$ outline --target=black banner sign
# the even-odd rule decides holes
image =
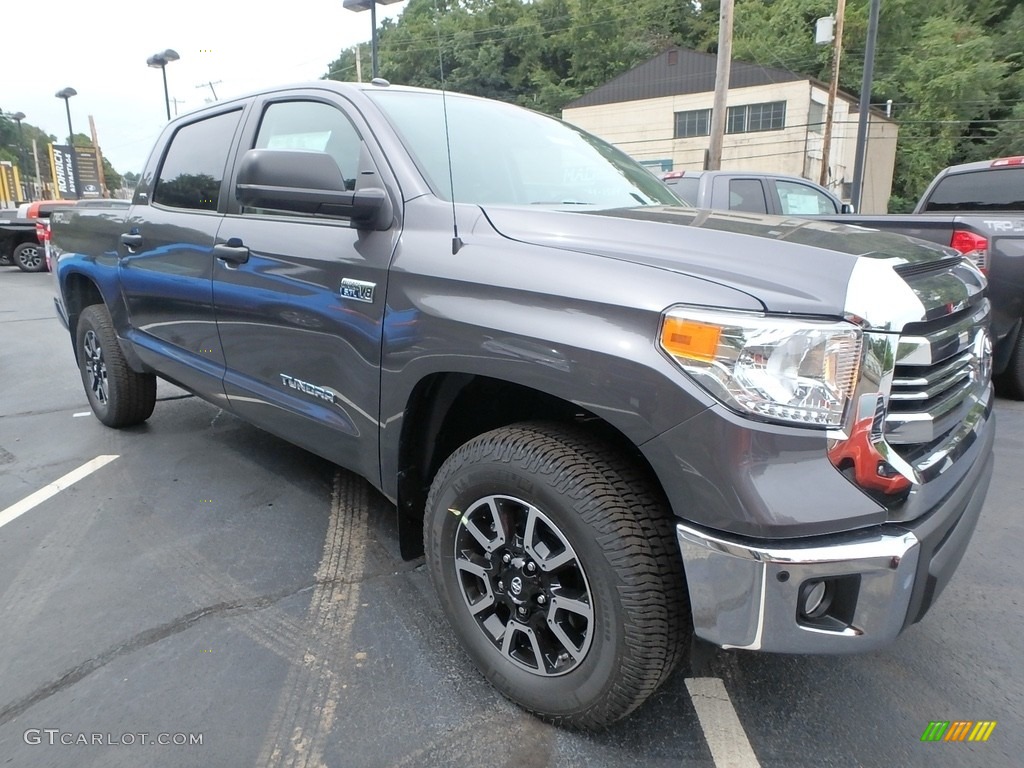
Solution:
[[[52,150],[54,165],[55,180],[58,192],[62,199],[77,199],[81,197],[74,151],[71,147],[64,145],[52,145]]]

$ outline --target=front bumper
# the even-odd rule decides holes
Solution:
[[[866,651],[888,644],[908,625],[920,620],[955,571],[976,525],[992,474],[994,429],[989,429],[973,448],[975,462],[964,478],[930,513],[910,524],[888,524],[857,532],[770,543],[726,535],[682,523],[677,525],[677,537],[687,576],[695,630],[699,637],[722,647],[790,653],[846,653]],[[816,602],[818,581],[824,583],[826,598],[809,614],[802,609]]]

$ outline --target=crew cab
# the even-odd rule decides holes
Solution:
[[[553,723],[602,728],[634,710],[680,665],[695,638],[727,648],[794,653],[850,653],[881,648],[923,617],[951,577],[971,538],[989,484],[995,430],[985,276],[970,261],[943,247],[836,223],[691,209],[640,165],[593,136],[546,116],[489,100],[374,83],[311,82],[224,101],[170,121],[156,142],[129,210],[58,210],[52,220],[56,311],[66,326],[91,409],[113,429],[140,424],[154,411],[156,377],[174,382],[236,415],[363,476],[396,505],[402,552],[422,556],[453,633],[485,676],[505,695]]]

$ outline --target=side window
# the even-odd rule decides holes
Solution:
[[[758,179],[732,179],[729,183],[729,210],[765,214],[767,210],[766,200],[762,184]]]
[[[833,200],[819,190],[804,184],[780,180],[776,180],[775,184],[779,195],[782,213],[786,215],[803,215],[834,214],[839,212]]]
[[[240,110],[222,114],[186,125],[179,129],[172,139],[155,184],[152,202],[177,208],[211,211],[218,210],[220,190],[233,136],[241,114]]]
[[[273,102],[266,109],[261,121],[254,148],[317,151],[330,155],[338,166],[349,190],[355,190],[362,141],[359,133],[344,113],[332,105],[310,101]]]
[[[687,178],[685,177],[673,181],[667,182],[674,192],[685,202],[692,206],[698,206],[699,188],[700,178],[691,177]]]

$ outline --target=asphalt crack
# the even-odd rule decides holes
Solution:
[[[39,703],[75,684],[122,656],[129,654],[186,631],[205,619],[224,616],[243,615],[265,609],[283,600],[314,588],[314,583],[296,588],[231,602],[223,602],[200,608],[168,622],[139,633],[129,640],[115,646],[67,671],[56,680],[41,687],[26,696],[7,705],[0,709],[0,725],[5,724]]]

